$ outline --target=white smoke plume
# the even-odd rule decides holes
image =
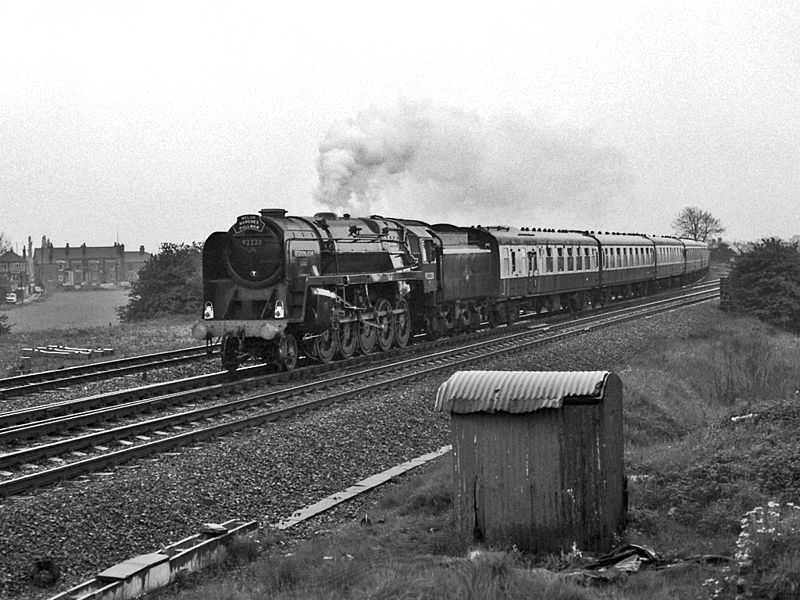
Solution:
[[[362,112],[354,119],[332,127],[321,144],[317,167],[320,181],[314,199],[327,210],[359,216],[374,214],[460,224],[504,224],[532,226],[590,227],[592,220],[607,211],[610,204],[623,193],[630,180],[628,162],[620,152],[611,147],[595,144],[589,131],[576,130],[565,131],[533,126],[517,115],[488,120],[463,111],[402,102],[390,111],[373,108]]]

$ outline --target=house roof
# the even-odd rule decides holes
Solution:
[[[66,247],[52,247],[52,261],[87,259],[116,259],[120,258],[119,246],[106,246],[96,247],[70,246],[68,253]],[[43,251],[41,247],[34,249],[34,262],[39,263]],[[44,259],[49,261],[49,256],[50,248],[44,250]]]
[[[150,253],[145,252],[141,253],[138,251],[125,251],[125,260],[129,262],[144,261],[151,257]]]
[[[23,262],[26,260],[11,249],[0,255],[0,262]]]

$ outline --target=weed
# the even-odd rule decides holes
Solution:
[[[800,561],[797,550],[800,545],[800,507],[790,502],[783,505],[771,500],[766,506],[758,506],[745,514],[741,521],[741,529],[736,542],[736,551],[733,564],[724,568],[720,577],[709,578],[704,584],[712,599],[728,597],[749,598],[794,599],[800,594]]]

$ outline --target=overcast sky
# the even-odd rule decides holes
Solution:
[[[800,234],[800,4],[796,0],[745,2],[486,2],[475,6],[462,2],[323,2],[0,1],[0,231],[20,248],[30,234],[37,246],[44,234],[56,245],[110,245],[118,239],[132,249],[142,244],[151,252],[163,242],[202,241],[214,230],[227,230],[238,215],[278,206],[302,216],[330,210],[454,222],[668,233],[679,210],[689,205],[706,209],[723,222],[726,240],[744,240]]]

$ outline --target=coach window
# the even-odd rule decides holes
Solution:
[[[546,247],[546,271],[549,272],[553,272],[553,265],[552,248],[548,247],[547,249]]]
[[[537,260],[537,255],[536,251],[528,251],[528,270],[531,275],[535,274],[538,269]]]
[[[516,251],[512,250],[511,251],[511,272],[514,273],[516,272]]]
[[[581,248],[579,246],[576,250],[575,256],[576,266],[576,270],[580,271],[583,270],[583,256],[581,252]]]
[[[563,248],[558,248],[557,251],[557,271],[559,272],[563,272],[564,270],[564,258],[563,254],[564,254]]]
[[[573,250],[572,248],[568,248],[566,249],[567,253],[567,270],[570,271],[574,271],[574,263]]]

